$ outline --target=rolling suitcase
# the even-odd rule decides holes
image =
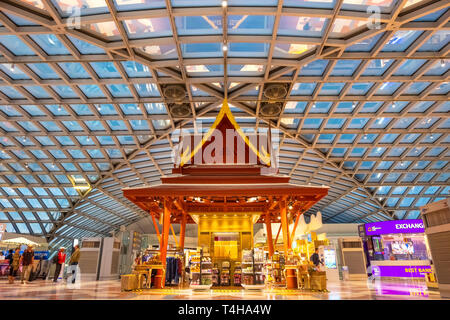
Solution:
[[[122,275],[121,278],[121,290],[124,291],[130,291],[138,289],[138,278],[136,274],[129,274],[127,275]]]

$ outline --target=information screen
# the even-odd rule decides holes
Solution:
[[[327,269],[335,269],[337,268],[336,261],[336,253],[335,249],[324,249],[324,263]]]

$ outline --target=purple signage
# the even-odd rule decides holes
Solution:
[[[432,271],[431,266],[372,266],[372,273],[374,277],[416,277],[416,278],[425,276],[425,273],[431,273]]]
[[[370,223],[365,224],[365,232],[367,236],[376,235],[387,234],[410,233],[424,233],[425,229],[424,228],[423,221],[420,219],[412,219],[410,220],[398,220],[386,221]]]

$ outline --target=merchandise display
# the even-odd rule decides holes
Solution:
[[[242,254],[242,284],[247,286],[258,285],[263,285],[265,282],[265,271],[264,266],[265,262],[263,249],[259,248],[255,248],[251,250],[244,250]]]
[[[212,281],[213,273],[213,264],[211,258],[208,253],[204,253],[201,248],[196,255],[191,256],[191,259],[189,263],[191,266],[190,270],[191,276],[191,280],[190,284],[191,288],[198,288],[211,287],[213,283]]]

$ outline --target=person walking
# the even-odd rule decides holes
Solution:
[[[80,257],[80,252],[79,245],[75,245],[74,248],[75,249],[69,261],[69,265],[71,266],[72,270],[72,284],[74,284],[76,279],[76,273]]]
[[[319,265],[323,265],[323,263],[320,258],[318,253],[320,249],[316,248],[314,253],[311,255],[310,260],[314,265],[317,269],[318,268],[321,266]]]
[[[29,278],[33,268],[34,258],[34,252],[31,245],[28,245],[21,258],[22,264],[21,280],[21,284],[25,284],[24,280],[26,280],[28,284],[29,282]]]
[[[10,249],[8,254],[5,258],[9,260],[9,270],[8,279],[10,284],[14,283],[15,276],[17,275],[17,271],[19,267],[20,257],[20,252],[18,248],[17,247],[16,251]]]
[[[65,249],[64,247],[61,247],[57,255],[56,263],[56,267],[55,271],[54,278],[53,282],[57,282],[59,275],[61,271],[62,266],[65,262],[66,258]]]

